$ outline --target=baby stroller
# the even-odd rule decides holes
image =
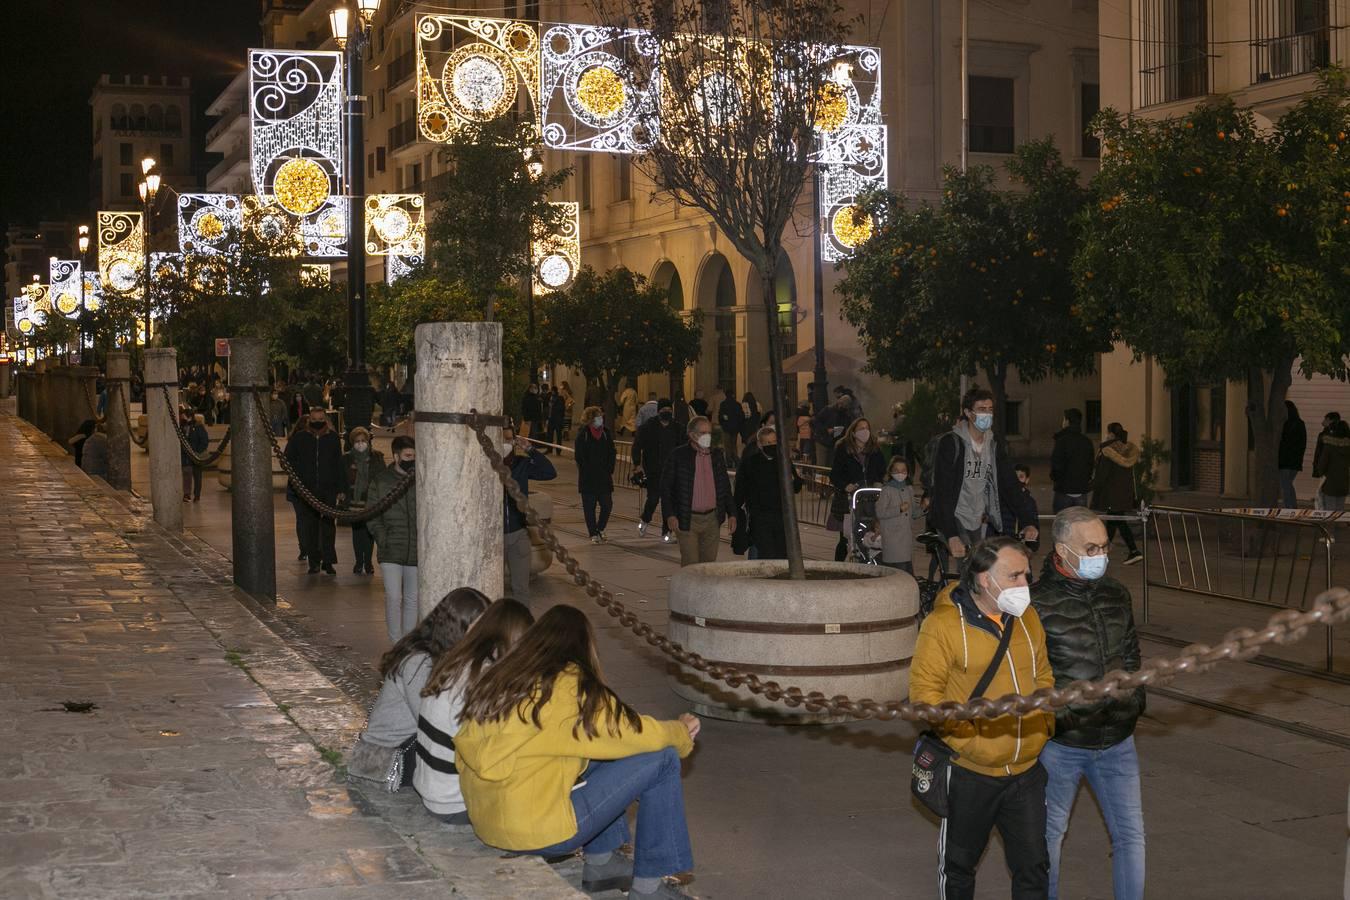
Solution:
[[[850,560],[861,564],[878,565],[882,551],[882,543],[875,508],[881,493],[880,488],[859,488],[854,491],[850,499],[849,527],[850,531]]]

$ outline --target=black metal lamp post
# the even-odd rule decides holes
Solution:
[[[153,333],[152,326],[153,306],[152,289],[153,273],[151,269],[152,219],[155,207],[155,201],[161,182],[161,176],[156,170],[157,164],[155,158],[147,157],[142,160],[143,179],[139,185],[139,191],[143,204],[143,248],[144,252],[143,269],[144,313],[144,344],[148,347]]]

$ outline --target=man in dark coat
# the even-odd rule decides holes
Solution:
[[[1053,488],[1053,511],[1057,513],[1068,507],[1086,505],[1086,498],[1092,486],[1094,467],[1095,450],[1092,440],[1082,432],[1082,412],[1075,408],[1064,410],[1063,427],[1054,436],[1050,475]]]
[[[1296,491],[1294,482],[1298,472],[1302,471],[1304,457],[1306,452],[1307,430],[1296,406],[1292,401],[1285,400],[1287,416],[1282,430],[1278,448],[1278,468],[1281,491],[1282,506],[1286,508],[1296,508],[1298,504]]]
[[[779,483],[777,455],[780,451],[777,431],[771,425],[759,428],[755,436],[756,445],[743,460],[735,479],[734,501],[737,508],[744,508],[748,514],[748,540],[756,559],[784,559],[787,555],[781,488]],[[793,468],[793,492],[800,492],[802,481]]]
[[[718,424],[723,434],[722,448],[728,459],[733,461],[739,458],[737,446],[745,420],[745,414],[740,402],[735,399],[734,389],[728,388],[718,408]]]
[[[1060,851],[1079,784],[1085,776],[1104,815],[1112,843],[1112,874],[1115,898],[1139,900],[1144,896],[1145,846],[1138,759],[1132,735],[1147,702],[1142,686],[1129,695],[1057,709],[1054,737],[1041,752],[1040,761],[1046,771],[1046,834],[1050,860],[1050,896],[1057,896]],[[1054,549],[1045,562],[1042,578],[1031,588],[1032,602],[1045,631],[1047,652],[1057,689],[1077,680],[1098,680],[1112,670],[1137,671],[1142,664],[1129,591],[1118,581],[1105,575],[1110,541],[1105,525],[1094,512],[1078,505],[1057,514],[1053,527]]]
[[[632,449],[632,461],[635,475],[645,476],[645,488],[646,496],[638,527],[639,534],[645,535],[660,501],[660,478],[666,458],[681,442],[682,436],[675,422],[671,400],[663,398],[657,402],[657,414],[646,421],[639,427]],[[663,519],[662,524],[662,541],[667,544],[674,540]]]
[[[539,422],[543,417],[543,409],[539,395],[539,389],[537,384],[530,384],[527,388],[521,402],[521,423],[523,436],[539,438],[541,429]]]
[[[664,463],[660,479],[662,514],[668,529],[675,532],[680,549],[682,566],[716,560],[720,543],[720,523],[727,520],[731,533],[736,531],[737,523],[731,485],[727,472],[726,459],[721,450],[712,447],[712,424],[706,417],[694,417],[687,428],[688,441],[670,452]]]
[[[322,406],[310,406],[306,428],[296,432],[287,443],[286,458],[299,477],[300,482],[325,505],[335,506],[346,491],[346,475],[340,439],[329,423]],[[301,549],[308,561],[310,574],[323,570],[326,574],[335,575],[336,552],[335,545],[336,526],[333,519],[322,516],[301,497],[296,506]]]

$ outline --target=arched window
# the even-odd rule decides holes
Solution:
[[[164,112],[163,107],[158,104],[151,104],[148,109],[147,124],[149,130],[159,132],[163,130],[164,126]]]
[[[115,130],[126,130],[128,127],[127,114],[127,109],[125,105],[121,103],[116,103],[111,107],[110,122],[111,128]]]
[[[173,134],[180,134],[182,130],[182,109],[174,104],[166,108],[165,117],[165,130]]]
[[[130,108],[129,116],[130,120],[129,124],[130,128],[137,130],[145,130],[147,123],[146,112],[144,106],[140,104],[133,104]]]

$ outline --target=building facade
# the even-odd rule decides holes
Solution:
[[[1101,105],[1131,114],[1155,117],[1178,116],[1213,95],[1230,95],[1240,105],[1252,107],[1260,122],[1273,123],[1316,86],[1316,69],[1331,63],[1345,63],[1349,39],[1343,29],[1350,24],[1350,4],[1345,0],[1132,0],[1102,5],[1100,16]],[[1135,362],[1129,349],[1122,346],[1102,359],[1102,415],[1106,421],[1120,421],[1131,433],[1161,440],[1171,452],[1171,463],[1163,466],[1161,483],[1172,488],[1233,497],[1251,496],[1252,452],[1246,425],[1247,386],[1242,382],[1169,384],[1164,371],[1151,358]],[[1350,386],[1321,376],[1309,380],[1298,374],[1296,362],[1290,394],[1313,435],[1328,410],[1350,415]],[[1311,475],[1314,442],[1310,436],[1303,472],[1296,485],[1302,497],[1314,491]]]
[[[104,74],[94,87],[90,101],[93,131],[93,151],[91,197],[99,209],[118,210],[138,209],[142,206],[137,186],[142,177],[141,162],[146,157],[155,159],[164,185],[183,191],[194,189],[191,128],[192,124],[191,82],[187,77],[115,75]]]

